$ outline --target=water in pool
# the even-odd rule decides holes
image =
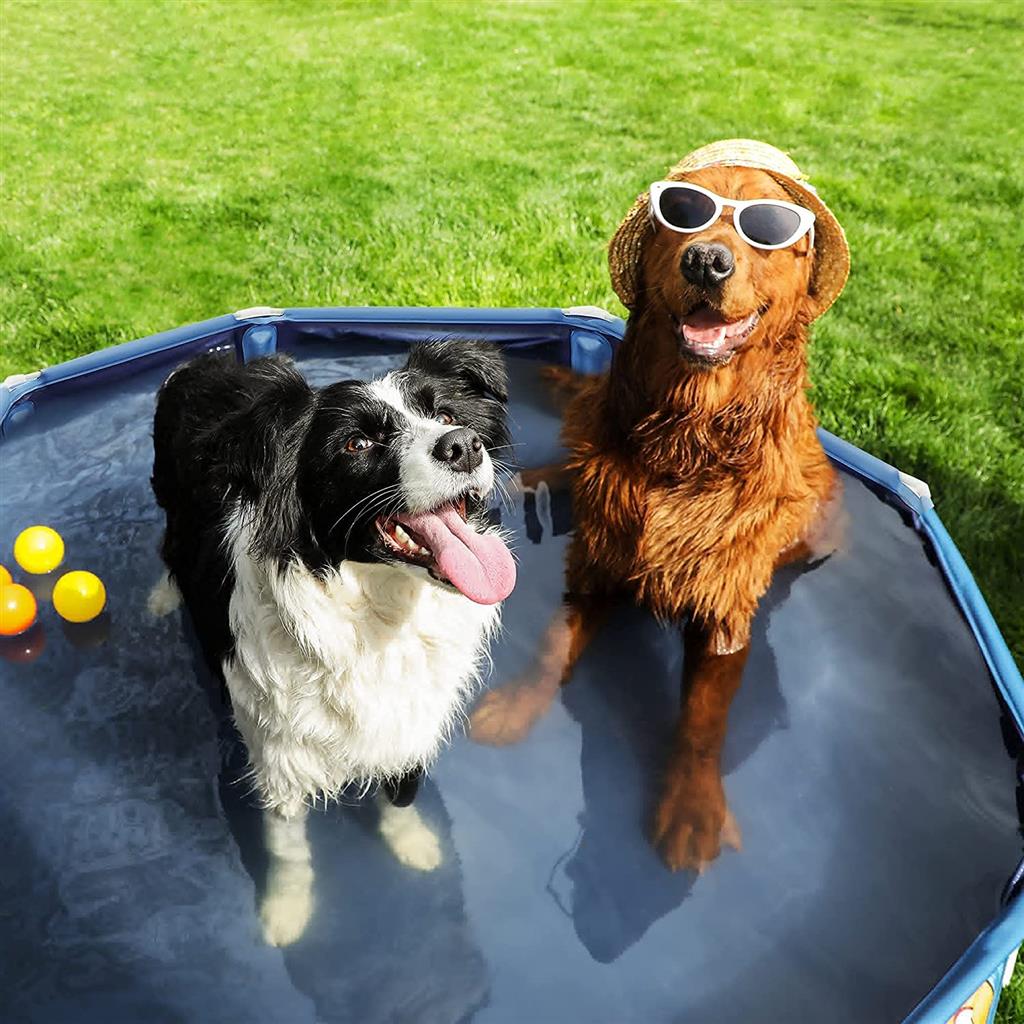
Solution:
[[[850,529],[845,549],[825,563],[781,572],[759,612],[747,674],[732,713],[724,764],[727,794],[745,837],[742,852],[727,851],[702,877],[667,873],[643,835],[678,702],[682,649],[677,633],[626,607],[594,643],[551,712],[517,745],[489,748],[458,736],[421,790],[417,806],[442,839],[443,864],[429,875],[401,867],[376,836],[374,802],[354,799],[310,816],[317,910],[301,940],[282,950],[264,944],[256,909],[265,866],[257,811],[240,776],[245,762],[181,611],[158,621],[146,612],[146,594],[159,572],[160,518],[148,486],[154,392],[167,369],[39,401],[2,444],[0,550],[27,524],[45,522],[63,532],[67,567],[94,570],[107,584],[110,611],[89,628],[63,626],[44,604],[41,629],[0,651],[0,708],[5,726],[0,803],[0,1018],[33,1021],[461,1022],[866,1021],[900,1019],[933,984],[994,914],[999,889],[1019,856],[1012,767],[999,735],[999,711],[983,662],[921,541],[896,510],[851,476],[845,480]],[[497,686],[524,670],[557,603],[571,511],[563,494],[502,509],[520,560],[520,583],[506,607],[489,683]],[[511,357],[514,434],[521,463],[540,466],[558,458],[557,418],[537,378],[537,362]],[[314,383],[384,372],[405,359],[399,345],[348,357],[342,346],[300,359]]]

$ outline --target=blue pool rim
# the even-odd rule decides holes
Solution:
[[[0,438],[16,405],[31,394],[56,384],[84,378],[232,331],[241,335],[251,326],[277,324],[396,325],[411,328],[427,328],[438,334],[514,328],[520,331],[545,328],[605,341],[609,351],[623,339],[625,321],[595,307],[551,308],[348,307],[282,309],[255,307],[113,346],[43,370],[17,382],[0,384]],[[1019,734],[1024,738],[1024,680],[967,565],[934,508],[926,487],[861,449],[822,429],[819,434],[827,455],[853,473],[890,494],[908,510],[919,533],[928,539],[951,591],[973,633]],[[904,1024],[945,1024],[980,985],[990,979],[996,995],[990,1020],[994,1019],[1004,965],[1024,939],[1024,899],[1019,876],[996,917],[905,1019]]]

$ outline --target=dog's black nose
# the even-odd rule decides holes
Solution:
[[[693,284],[703,287],[715,287],[732,275],[735,269],[735,260],[733,254],[726,246],[719,243],[693,243],[683,252],[681,263],[681,270],[684,277]]]
[[[447,432],[440,437],[433,448],[433,457],[455,471],[469,472],[475,469],[481,464],[483,457],[483,443],[479,436],[470,428],[462,427]]]

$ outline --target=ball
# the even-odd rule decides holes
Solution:
[[[30,628],[36,619],[37,611],[37,601],[29,589],[19,584],[8,583],[0,586],[0,636],[17,636]]]
[[[53,605],[60,616],[68,622],[77,623],[89,622],[94,619],[102,612],[106,602],[106,592],[103,582],[93,573],[79,570],[66,573],[58,579],[53,589],[52,596]]]
[[[36,525],[25,529],[17,536],[14,546],[14,557],[18,564],[27,572],[35,574],[49,573],[60,564],[64,556],[64,542],[58,533],[48,526]]]
[[[0,587],[13,582],[12,576],[8,569],[2,565],[0,565]]]

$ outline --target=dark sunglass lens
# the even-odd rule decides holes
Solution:
[[[798,230],[801,218],[797,212],[784,207],[769,203],[760,203],[743,209],[739,218],[739,224],[747,238],[756,243],[764,245],[780,245],[790,239]]]
[[[659,207],[661,215],[668,224],[678,228],[693,230],[704,226],[713,218],[716,207],[714,200],[701,193],[683,188],[669,188],[662,193],[659,200]]]

